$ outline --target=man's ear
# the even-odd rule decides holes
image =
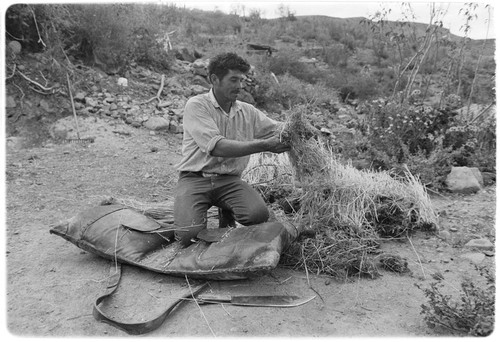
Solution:
[[[209,79],[212,85],[216,85],[219,80],[217,76],[214,74],[210,74]]]

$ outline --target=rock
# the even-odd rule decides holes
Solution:
[[[11,136],[6,139],[6,144],[7,148],[14,150],[18,150],[23,148],[25,142],[24,138],[15,136]]]
[[[184,47],[179,51],[174,51],[175,55],[176,58],[182,61],[194,62],[197,59],[194,57],[194,53],[191,53],[188,49]]]
[[[52,113],[56,110],[52,108],[51,107],[48,101],[44,99],[41,99],[39,103],[40,107],[44,109],[47,113]]]
[[[85,97],[85,104],[90,107],[94,107],[98,106],[98,101],[95,99],[91,97]]]
[[[197,85],[192,85],[188,88],[191,90],[192,94],[196,94],[195,95],[207,93],[207,88],[203,87],[205,86]]]
[[[156,131],[161,130],[168,130],[169,128],[169,121],[165,119],[166,118],[153,116],[154,117],[151,117],[143,123],[144,127],[148,128],[148,129]]]
[[[485,259],[485,255],[482,253],[474,252],[476,253],[468,253],[461,255],[462,258],[470,260],[473,263],[477,265],[478,265]]]
[[[494,246],[488,239],[484,238],[479,238],[481,239],[475,239],[471,240],[465,244],[465,247],[474,248],[480,249],[489,250],[494,248]]]
[[[173,104],[172,101],[162,101],[157,104],[157,108],[164,108],[169,107]]]
[[[445,182],[449,190],[456,193],[461,193],[466,194],[475,193],[481,189],[482,176],[481,179],[481,183],[478,179],[481,174],[477,168],[461,167],[452,167],[451,171],[448,175]]]
[[[484,183],[482,174],[478,168],[476,167],[470,167],[469,169],[471,170],[474,176],[480,184],[481,188],[484,187]]]
[[[6,99],[6,108],[14,108],[18,105],[17,104],[13,96],[7,96]]]
[[[183,133],[183,125],[178,122],[174,120],[171,120],[169,124],[169,132],[176,134]]]
[[[128,80],[126,78],[120,77],[119,79],[118,77],[117,84],[120,86],[127,87],[128,85]]]
[[[208,89],[212,88],[211,87],[210,83],[208,82],[206,78],[198,75],[193,78],[192,84],[197,85],[198,85],[202,86]]]
[[[445,230],[441,231],[438,234],[439,237],[444,240],[447,241],[451,238],[451,233],[448,231],[443,231]]]
[[[181,118],[183,117],[184,113],[184,108],[170,108],[170,112],[174,114],[176,117]]]
[[[11,53],[15,55],[19,55],[21,52],[22,48],[21,44],[17,41],[10,41],[7,46]]]
[[[78,102],[84,102],[85,100],[86,94],[87,93],[79,91],[81,92],[77,92],[74,96],[74,100]]]
[[[237,99],[244,102],[254,105],[256,103],[252,95],[248,92],[244,90],[241,90],[238,95]]]

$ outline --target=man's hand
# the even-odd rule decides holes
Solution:
[[[291,146],[288,144],[281,142],[279,136],[274,136],[265,140],[264,141],[266,145],[266,150],[273,153],[282,153],[290,150]]]

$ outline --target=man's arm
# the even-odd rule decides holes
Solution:
[[[281,142],[279,137],[274,136],[270,138],[250,141],[240,141],[227,139],[225,138],[218,141],[211,153],[212,156],[221,157],[232,158],[245,156],[256,153],[263,152],[281,153],[290,150],[290,146]]]

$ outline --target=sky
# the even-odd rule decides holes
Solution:
[[[283,5],[289,8],[292,13],[297,16],[304,15],[323,15],[340,18],[359,17],[372,18],[378,11],[391,9],[391,13],[387,20],[401,20],[405,12],[401,6],[402,2],[358,1],[332,1],[320,0],[300,1],[294,0],[272,1],[256,0],[252,1],[238,0],[221,0],[215,1],[193,0],[165,1],[160,2],[176,4],[181,7],[194,8],[210,11],[219,10],[225,13],[230,13],[239,7],[239,15],[243,6],[247,15],[253,9],[259,9],[262,18],[275,18],[279,16],[278,6]],[[471,30],[468,36],[473,39],[496,38],[494,23],[494,9],[493,1],[476,1],[477,7],[473,12],[478,16],[471,24]],[[455,35],[463,36],[464,32],[462,27],[466,21],[460,10],[465,8],[465,1],[458,1],[454,2],[435,2],[435,8],[440,14],[436,17],[442,20],[444,27],[449,29]],[[415,1],[405,1],[410,4],[415,17],[412,21],[429,24],[430,16],[431,2]]]

